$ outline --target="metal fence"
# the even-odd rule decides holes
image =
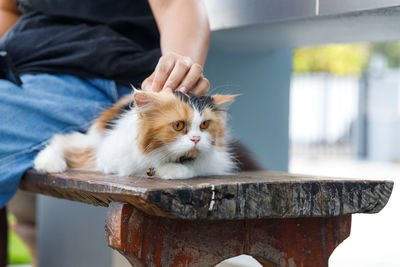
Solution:
[[[360,77],[356,76],[341,76],[324,73],[306,73],[302,74],[293,74],[291,82],[290,130],[291,153],[297,155],[322,156],[331,156],[336,157],[351,156],[355,153],[353,144],[355,124],[358,117],[358,99],[360,83]]]

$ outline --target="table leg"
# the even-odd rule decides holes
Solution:
[[[246,221],[247,227],[247,237],[245,253],[252,256],[265,266],[297,266],[320,267],[328,266],[329,257],[337,246],[350,235],[351,221],[351,215],[331,217],[314,217],[302,218],[250,220]]]
[[[8,233],[8,229],[6,213],[6,207],[3,207],[0,211],[0,267],[6,267],[7,265],[7,258],[8,260],[7,254],[8,236],[7,238]]]
[[[264,266],[304,266],[317,267],[328,266],[328,260],[335,247],[341,243],[350,233],[351,215],[344,216],[321,218],[267,219],[245,220],[191,220],[171,219],[147,215],[127,204],[111,203],[106,222],[106,229],[108,245],[123,254],[133,266],[213,266],[228,258],[244,254],[251,255]]]

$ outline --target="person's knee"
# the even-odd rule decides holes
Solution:
[[[7,205],[8,209],[17,219],[18,223],[25,224],[35,225],[36,221],[36,196],[35,194],[18,190],[15,195]]]

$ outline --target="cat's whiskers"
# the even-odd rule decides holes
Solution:
[[[166,153],[168,152],[164,149],[158,149],[153,151],[149,154],[149,156],[152,160],[155,163],[152,165],[159,165],[163,163],[172,162],[175,160],[171,157],[171,153]],[[150,166],[153,167],[155,166]]]
[[[222,89],[226,89],[226,91],[232,91],[231,88],[240,89],[241,87],[239,85],[235,84],[222,84],[224,85],[220,85],[216,87],[211,88],[211,87],[209,88],[208,93],[210,94],[214,94],[214,92],[218,90],[219,91],[221,91],[218,93],[222,93],[225,94],[225,92],[220,90],[222,87]]]
[[[157,93],[134,90],[133,95],[122,98],[112,107],[104,112],[93,124],[86,134],[78,133],[56,136],[35,160],[35,168],[44,171],[63,171],[67,167],[84,168],[122,175],[128,175],[143,174],[143,170],[150,168],[155,168],[161,178],[188,178],[199,175],[218,174],[223,174],[231,171],[234,164],[224,143],[219,139],[225,139],[225,118],[224,111],[221,107],[235,97],[231,95],[206,96],[201,98],[163,93]],[[216,122],[212,127],[200,128],[204,119]],[[176,129],[173,122],[184,122],[185,128]],[[189,139],[198,136],[202,141],[193,143]],[[176,165],[176,163],[187,164],[188,170]],[[132,106],[132,100],[136,102]]]
[[[153,158],[157,158],[157,161],[160,162],[178,162],[181,157],[186,155],[190,150],[188,152],[182,153],[174,153],[170,151],[172,150],[167,149],[164,147],[161,148],[153,151],[152,150],[150,158],[151,157]]]

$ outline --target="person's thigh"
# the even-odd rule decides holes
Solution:
[[[34,157],[48,139],[56,133],[63,133],[75,130],[84,131],[98,114],[116,100],[118,96],[118,91],[114,82],[98,79],[84,80],[68,75],[55,75],[40,74],[36,75],[22,75],[23,86],[19,87],[5,80],[0,80],[0,207],[4,206],[15,192],[20,178],[25,171],[33,166]]]

